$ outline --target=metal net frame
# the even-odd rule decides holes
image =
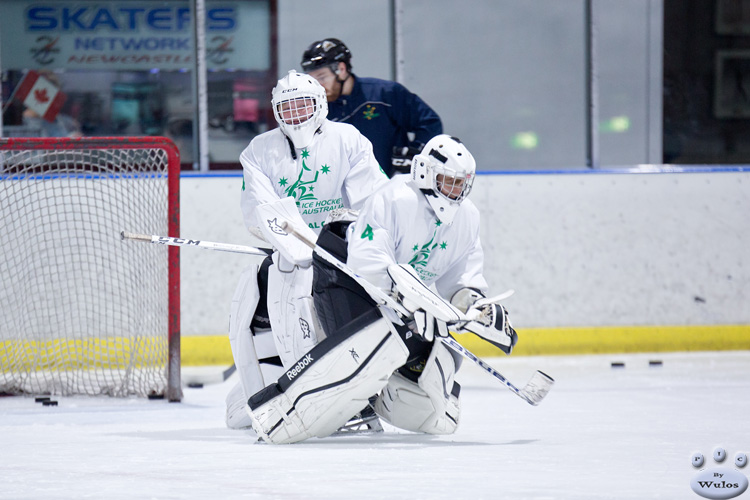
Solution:
[[[58,139],[24,138],[0,140],[0,340],[0,393],[13,394],[91,395],[167,397],[171,401],[180,401],[179,253],[176,249],[121,241],[121,230],[179,236],[179,154],[175,145],[166,138],[107,138]]]

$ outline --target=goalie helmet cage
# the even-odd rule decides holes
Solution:
[[[99,137],[95,138],[22,138],[0,139],[0,339],[0,394],[94,395],[167,397],[170,401],[181,401],[180,364],[180,313],[179,248],[139,245],[120,240],[121,230],[179,236],[179,152],[171,140],[159,137]]]

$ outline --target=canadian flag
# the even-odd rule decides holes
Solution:
[[[53,122],[63,105],[67,96],[60,91],[58,87],[48,80],[34,71],[28,71],[19,84],[16,90],[15,98],[49,122]]]

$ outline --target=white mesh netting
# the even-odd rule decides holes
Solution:
[[[164,150],[155,148],[119,149],[116,143],[102,149],[46,149],[4,150],[0,142],[0,304],[0,392],[15,394],[100,395],[120,396],[165,394],[168,381],[168,341],[169,335],[168,248],[120,240],[121,230],[155,234],[168,234],[168,157]]]

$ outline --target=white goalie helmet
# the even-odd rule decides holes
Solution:
[[[325,90],[318,81],[308,75],[299,73],[295,70],[290,70],[286,76],[279,80],[272,92],[272,105],[275,118],[282,131],[292,142],[295,148],[303,148],[308,146],[317,131],[327,117],[328,107]]]
[[[422,150],[420,154],[414,156],[411,169],[411,181],[417,188],[428,191],[427,199],[440,221],[448,224],[452,223],[453,218],[461,203],[471,191],[476,171],[476,163],[472,155],[459,139],[445,134],[441,134],[429,140]]]

